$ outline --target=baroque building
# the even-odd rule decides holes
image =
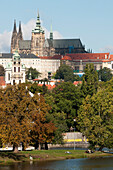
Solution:
[[[12,33],[11,44],[11,53],[15,52],[16,49],[17,51],[18,49],[19,53],[33,54],[37,56],[49,56],[60,55],[64,55],[67,53],[87,53],[87,51],[85,51],[85,47],[82,43],[80,39],[54,39],[52,29],[51,27],[50,36],[48,39],[45,39],[45,33],[41,26],[40,17],[38,12],[38,14],[36,22],[36,26],[32,31],[32,33],[31,40],[24,40],[22,35],[21,22],[19,24],[19,30],[17,34],[16,25],[16,21],[14,21],[14,28]]]
[[[5,80],[6,84],[10,84],[12,85],[21,83],[25,83],[25,66],[26,65],[22,64],[20,56],[18,53],[19,52],[15,52],[12,57],[11,63],[10,61],[6,66],[5,71]]]

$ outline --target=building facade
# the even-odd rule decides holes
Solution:
[[[5,80],[6,84],[10,84],[12,85],[21,83],[25,83],[25,66],[26,65],[22,64],[20,56],[18,53],[19,52],[15,52],[12,57],[12,59],[10,63],[8,63],[5,69]]]

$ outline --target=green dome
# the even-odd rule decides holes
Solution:
[[[19,56],[18,51],[15,51],[15,53],[13,55],[14,60],[20,60],[20,54]]]

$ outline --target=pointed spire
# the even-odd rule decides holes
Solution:
[[[19,33],[23,32],[21,30],[21,21],[19,21]]]
[[[35,29],[32,30],[33,33],[43,33],[44,35],[44,30],[42,29],[40,20],[39,11],[38,12],[37,18],[36,25]]]
[[[52,29],[52,25],[51,23],[51,27],[50,36],[50,40],[53,40],[53,33]]]
[[[19,26],[18,37],[18,41],[21,40],[23,40],[22,32],[21,27],[21,21],[19,21]]]
[[[14,27],[13,32],[17,32],[16,27],[16,20],[14,20]]]
[[[38,13],[37,18],[38,20],[40,18],[39,11],[38,9]]]

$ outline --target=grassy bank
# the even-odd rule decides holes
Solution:
[[[21,161],[21,162],[24,161],[30,161],[29,156],[30,158],[30,154],[33,158],[33,161],[37,161],[54,160],[59,160],[68,159],[85,158],[94,158],[106,156],[112,156],[112,155],[107,153],[97,152],[90,154],[84,152],[86,151],[82,150],[74,150],[76,151],[72,150],[70,152],[72,153],[64,153],[68,150],[45,150],[47,151],[43,150],[39,151],[38,150],[36,151],[23,151],[18,153],[8,152],[0,152],[0,164],[4,164],[9,163]]]

